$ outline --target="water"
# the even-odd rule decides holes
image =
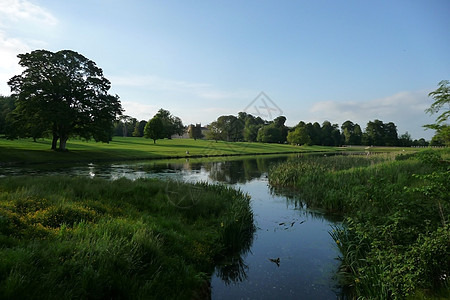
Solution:
[[[276,298],[289,299],[340,299],[341,290],[337,286],[335,276],[338,266],[336,258],[339,254],[329,234],[330,226],[338,224],[339,220],[318,212],[307,209],[292,191],[281,190],[275,191],[268,185],[267,174],[268,167],[273,163],[288,160],[291,156],[258,156],[250,158],[234,158],[230,160],[223,159],[214,161],[184,160],[139,162],[106,164],[91,164],[60,166],[51,165],[27,167],[10,167],[0,169],[0,177],[26,174],[31,175],[40,175],[49,174],[58,175],[98,177],[112,179],[123,177],[131,179],[142,178],[160,178],[192,182],[203,181],[229,184],[249,194],[252,198],[251,202],[257,228],[250,251],[239,257],[234,259],[234,265],[218,267],[212,277],[211,283],[212,291],[212,299],[272,299]]]

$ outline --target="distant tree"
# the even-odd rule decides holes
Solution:
[[[239,141],[243,140],[243,134],[245,123],[239,118],[235,116],[231,115],[224,115],[219,117],[216,121],[212,122],[209,127],[210,131],[208,138],[216,140],[235,141]]]
[[[132,135],[135,137],[143,137],[144,135],[144,130],[145,126],[147,123],[147,121],[143,120],[139,122],[136,122]]]
[[[8,125],[7,122],[7,117],[14,109],[15,108],[14,99],[12,96],[0,96],[0,134],[6,134]]]
[[[420,140],[414,140],[413,142],[413,146],[426,147],[430,144],[423,138],[418,139]],[[442,146],[442,144],[436,143],[438,144],[434,144],[434,146]]]
[[[312,144],[315,145],[321,145],[322,143],[322,130],[321,125],[317,122],[316,122],[312,124],[312,128],[311,132],[309,132],[310,137],[312,140]]]
[[[25,135],[32,136],[36,134],[42,136],[52,134],[52,149],[56,149],[59,140],[59,150],[66,150],[66,143],[70,136],[77,136],[87,139],[93,138],[97,141],[107,142],[111,140],[113,123],[117,116],[123,112],[118,96],[109,95],[110,83],[103,75],[103,71],[92,61],[80,54],[70,50],[64,50],[53,53],[45,50],[36,50],[29,53],[19,55],[19,65],[25,69],[21,75],[17,75],[11,78],[8,83],[15,98],[16,107],[11,114],[11,120],[17,124],[24,124],[18,128],[17,135]],[[34,133],[27,131],[33,127],[39,131]]]
[[[244,140],[248,142],[254,142],[258,139],[257,138],[258,131],[261,126],[262,125],[258,125],[250,124],[246,123],[244,128],[243,135]]]
[[[146,125],[144,131],[144,137],[147,138],[153,139],[155,145],[157,139],[163,139],[165,136],[164,126],[163,122],[159,116],[155,115]]]
[[[391,122],[384,124],[383,128],[384,130],[384,144],[387,146],[397,146],[398,144],[398,140],[397,129],[396,125],[392,122]]]
[[[213,121],[208,127],[208,131],[206,135],[206,138],[211,140],[215,140],[216,142],[219,140],[225,140],[225,138],[221,128],[217,122],[218,121]]]
[[[259,117],[254,117],[253,115],[244,113],[239,113],[238,118],[240,120],[244,122],[243,137],[244,140],[248,142],[254,142],[256,141],[259,128],[265,124],[267,123],[264,120]]]
[[[436,134],[432,141],[434,140],[435,143],[439,142],[444,144],[450,147],[450,128],[448,123],[448,119],[450,116],[450,80],[442,80],[438,85],[440,86],[434,91],[429,93],[429,97],[433,97],[434,101],[430,107],[424,111],[427,113],[432,114],[436,114],[442,111],[442,112],[436,119],[434,124],[423,125],[426,128],[432,129],[436,130]]]
[[[361,145],[362,143],[363,132],[362,131],[360,125],[356,124],[355,123],[354,130],[354,145]]]
[[[373,120],[375,121],[369,121],[367,124],[365,132],[365,143],[368,145],[384,146],[385,145],[384,140],[385,133],[384,128],[384,123],[381,121],[377,119]]]
[[[277,125],[273,123],[268,125],[263,126],[258,130],[257,139],[258,142],[269,143],[281,143],[282,141],[282,132],[280,128],[276,126]]]
[[[176,134],[180,136],[183,135],[185,129],[180,118],[172,115],[168,110],[161,109],[157,112],[156,116],[158,116],[161,120],[163,124],[164,130],[164,137],[171,139],[172,136]]]
[[[361,129],[359,125],[347,120],[341,126],[342,133],[343,139],[343,143],[349,145],[360,145],[361,143],[362,133]]]
[[[324,121],[322,125],[321,135],[322,141],[321,139],[321,144],[325,146],[337,146],[341,145],[341,134],[338,128],[339,128],[337,124],[332,124],[328,121]]]
[[[411,135],[407,132],[405,132],[405,133],[399,136],[398,141],[398,145],[402,147],[408,147],[412,146],[413,140],[412,142]]]
[[[195,124],[197,125],[190,124],[189,127],[188,131],[189,133],[189,137],[195,139],[193,140],[200,139],[203,137],[203,136],[201,128],[201,124]]]
[[[286,120],[287,120],[285,116],[279,116],[273,120],[273,125],[274,123],[275,127],[279,128],[281,136],[279,142],[282,143],[286,142],[287,140],[288,129],[285,125]]]
[[[302,127],[297,127],[292,131],[289,132],[287,136],[287,142],[294,145],[311,145],[312,141],[307,131],[307,130],[306,126]]]

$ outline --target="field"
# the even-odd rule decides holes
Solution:
[[[342,284],[350,288],[356,299],[401,299],[408,297],[415,299],[429,298],[434,299],[447,299],[450,295],[450,215],[449,186],[450,178],[449,163],[450,153],[448,149],[437,150],[429,150],[403,155],[381,154],[365,156],[305,156],[274,167],[269,173],[269,182],[275,186],[293,187],[308,206],[323,209],[329,212],[343,214],[346,218],[343,227],[336,227],[330,233],[341,253],[342,262],[340,276]]]
[[[141,138],[129,137],[125,138],[121,137],[115,137],[109,144],[98,143],[91,141],[69,140],[67,145],[68,151],[66,152],[50,151],[51,141],[46,139],[38,140],[34,142],[30,139],[12,140],[0,139],[0,163],[22,163],[51,162],[110,161],[168,158],[234,155],[280,153],[298,152],[305,151],[320,151],[321,147],[315,147],[301,148],[288,145],[236,142],[236,143],[220,141],[198,140],[186,139],[158,140],[154,145],[152,140]]]
[[[10,140],[0,138],[0,164],[34,163],[83,162],[114,161],[191,157],[225,156],[267,154],[306,152],[331,152],[354,151],[360,152],[368,151],[417,151],[413,148],[376,148],[352,147],[346,148],[315,146],[295,146],[284,144],[250,143],[246,142],[231,142],[187,139],[159,140],[154,145],[152,140],[133,137],[115,137],[109,144],[71,139],[67,142],[68,152],[51,151],[51,141],[47,139],[40,139],[34,142],[30,139]]]

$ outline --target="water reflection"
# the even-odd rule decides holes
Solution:
[[[239,255],[230,257],[226,262],[222,262],[216,269],[216,275],[227,285],[233,283],[242,282],[247,279],[247,273],[249,268],[247,264],[246,265],[242,254]]]
[[[145,161],[108,164],[85,164],[60,166],[48,165],[15,168],[11,167],[0,169],[0,176],[31,175],[51,174],[73,176],[87,176],[95,178],[117,179],[123,177],[134,180],[140,178],[161,178],[175,181],[225,183],[240,189],[251,196],[251,204],[255,219],[256,231],[252,234],[247,246],[238,253],[228,258],[217,267],[211,281],[213,299],[232,299],[236,298],[263,299],[281,298],[286,299],[337,299],[342,291],[333,277],[339,267],[336,258],[339,254],[329,234],[330,225],[335,225],[339,219],[307,208],[305,204],[293,190],[270,188],[266,174],[272,164],[292,159],[293,155],[289,156],[264,156],[232,158],[218,158],[205,161],[196,159],[185,160]],[[269,259],[279,259],[277,265]]]
[[[113,180],[124,177],[132,180],[140,178],[157,177],[169,178],[177,180],[185,180],[192,181],[188,177],[192,177],[193,174],[201,174],[206,175],[205,181],[233,184],[244,183],[258,178],[267,171],[271,164],[289,159],[292,156],[261,156],[242,158],[217,158],[216,160],[202,161],[198,159],[181,159],[169,161],[143,161],[120,163],[112,163],[66,164],[46,164],[27,166],[14,166],[2,167],[0,170],[0,177],[26,175],[57,175],[84,176],[111,179]]]

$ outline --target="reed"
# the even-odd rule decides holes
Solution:
[[[341,262],[340,277],[343,283],[353,291],[355,297],[368,298],[398,298],[411,297],[424,291],[438,290],[448,296],[450,265],[450,233],[449,226],[450,214],[449,189],[450,175],[448,159],[450,150],[434,151],[430,150],[407,156],[379,155],[364,157],[343,156],[339,157],[306,157],[276,166],[269,173],[270,184],[289,186],[297,189],[304,202],[310,207],[316,207],[344,215],[346,219],[342,227],[333,228],[330,233],[341,253]]]

